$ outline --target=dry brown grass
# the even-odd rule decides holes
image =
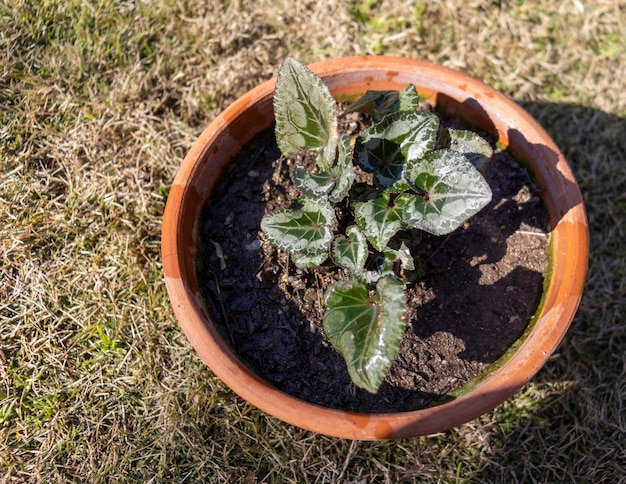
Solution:
[[[626,236],[626,42],[626,6],[621,0],[501,1],[472,0],[392,1],[207,1],[5,0],[0,9],[0,311],[0,482],[591,482],[623,482],[626,465],[625,393]],[[547,127],[569,159],[584,191],[592,231],[589,281],[581,309],[558,353],[520,394],[480,419],[444,434],[389,443],[350,442],[301,431],[247,406],[214,378],[193,353],[174,320],[163,285],[159,259],[160,221],[169,185],[184,154],[204,126],[239,95],[274,74],[287,53],[307,62],[346,55],[373,53],[423,58],[468,72],[523,103]]]

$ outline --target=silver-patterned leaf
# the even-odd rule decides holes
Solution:
[[[383,190],[393,186],[402,180],[407,160],[418,158],[435,147],[439,125],[439,119],[433,114],[425,112],[406,111],[393,114],[386,117],[378,124],[374,125],[357,138],[355,146],[355,158],[357,163],[364,171],[374,174],[374,184]]]
[[[393,264],[397,261],[401,264],[402,269],[406,270],[411,271],[415,269],[414,259],[410,252],[410,251],[406,244],[403,241],[398,249],[393,249],[389,247],[385,247],[384,254],[385,258]]]
[[[360,137],[356,140],[355,151],[357,163],[365,172],[372,173],[375,186],[383,190],[388,188],[401,181],[404,169],[405,159],[402,154],[400,143],[380,137],[372,137],[368,139]]]
[[[380,251],[384,250],[388,242],[404,225],[402,211],[396,206],[390,204],[390,193],[382,193],[379,197],[357,204],[355,209],[356,221],[361,230],[376,249]]]
[[[410,84],[399,93],[399,106],[398,111],[414,111],[418,109],[419,105],[419,96],[416,89],[414,85]]]
[[[317,174],[310,173],[305,167],[297,163],[293,168],[292,175],[295,187],[305,196],[314,199],[327,196],[333,189],[336,183],[336,178],[330,170]]]
[[[316,267],[320,265],[325,262],[328,257],[327,251],[321,251],[320,253],[312,255],[302,254],[299,253],[291,254],[292,259],[295,265],[300,268],[307,268]]]
[[[360,231],[357,226],[352,225],[346,231],[346,235],[340,235],[336,236],[331,245],[331,255],[334,262],[338,265],[354,273],[360,273],[364,268],[368,253],[368,247],[366,237]]]
[[[368,264],[371,270],[363,273],[360,276],[363,281],[369,284],[377,282],[381,278],[387,276],[402,277],[402,273],[400,269],[404,271],[413,271],[415,268],[415,262],[406,244],[403,243],[396,249],[386,246],[381,254],[372,257]]]
[[[407,167],[407,180],[416,190],[425,193],[423,197],[407,193],[399,196],[396,201],[397,208],[402,212],[404,221],[410,226],[438,235],[444,235],[453,231],[490,202],[492,194],[489,186],[483,177],[464,155],[450,150],[437,150],[420,159],[411,161]]]
[[[334,164],[327,170],[320,173],[311,173],[303,166],[299,164],[295,165],[292,174],[295,187],[307,197],[315,199],[322,197],[328,197],[331,202],[339,202],[345,198],[356,177],[352,163],[352,154],[350,148],[350,138],[346,135],[342,135],[339,140],[337,153],[337,157]]]
[[[261,227],[268,238],[274,245],[293,254],[312,257],[321,257],[322,253],[327,253],[333,236],[332,227],[335,219],[333,207],[324,199],[315,200],[306,198],[298,199],[291,207],[277,210],[264,216],[261,222]]]
[[[311,150],[318,153],[318,165],[323,170],[327,170],[335,159],[337,140],[337,126],[336,103],[329,90],[319,77],[298,61],[290,57],[284,61],[279,72],[274,94],[274,110],[276,121],[276,139],[281,152],[286,156],[300,150]]]
[[[457,152],[464,154],[475,167],[483,174],[487,164],[493,155],[493,151],[490,145],[486,140],[476,133],[472,131],[452,129],[448,129],[450,141],[450,149]]]

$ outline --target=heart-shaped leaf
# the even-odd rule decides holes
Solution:
[[[337,128],[336,103],[330,92],[322,80],[305,66],[289,56],[284,62],[279,72],[274,94],[274,110],[276,121],[276,139],[281,152],[286,156],[300,150],[311,150],[318,153],[318,166],[324,171],[334,162],[338,137]]]
[[[336,179],[333,173],[329,170],[316,174],[310,173],[305,167],[300,164],[296,164],[293,169],[292,176],[295,187],[305,196],[314,199],[327,196],[333,189],[336,183]]]
[[[376,186],[384,190],[402,180],[405,167],[405,160],[418,158],[434,148],[439,124],[438,118],[433,114],[425,112],[408,111],[395,113],[384,118],[380,123],[373,126],[357,138],[355,146],[355,157],[358,165],[365,171],[374,174],[374,182]]]
[[[404,221],[409,225],[436,235],[444,235],[453,231],[488,204],[492,196],[490,188],[482,176],[465,156],[450,150],[438,150],[428,154],[421,159],[411,161],[407,167],[407,180],[416,190],[425,193],[423,197],[410,194],[401,194],[396,201],[396,206],[402,212]]]
[[[353,166],[351,162],[352,158],[352,154],[350,150],[350,138],[346,135],[342,135],[339,140],[336,161],[329,169],[320,173],[311,173],[305,167],[300,164],[296,164],[293,169],[292,174],[294,184],[299,191],[307,197],[314,199],[327,196],[333,202],[340,202],[347,194],[355,178],[355,174]]]
[[[346,235],[339,235],[333,240],[331,248],[331,255],[334,262],[338,265],[354,273],[360,273],[364,268],[368,253],[368,247],[366,238],[360,231],[357,226],[351,225],[346,231]]]
[[[355,149],[355,154],[358,165],[366,172],[373,173],[375,186],[384,190],[392,186],[402,178],[405,162],[401,152],[401,147],[399,143],[380,137],[372,137],[368,139],[364,137],[359,137],[356,142]]]
[[[464,130],[450,129],[448,130],[450,141],[450,149],[457,152],[464,154],[475,167],[483,174],[487,164],[493,155],[493,151],[489,143],[483,138],[475,132]]]
[[[379,197],[357,204],[355,209],[356,221],[361,230],[376,249],[383,251],[387,243],[403,226],[403,213],[398,207],[391,203],[391,194],[383,192]]]
[[[271,242],[280,248],[298,256],[307,256],[309,260],[318,260],[323,254],[327,254],[330,243],[333,237],[333,233],[331,227],[335,219],[333,207],[324,199],[315,200],[303,198],[296,201],[292,206],[272,212],[264,216],[261,222],[261,228]]]
[[[345,281],[337,283],[326,292],[325,301],[328,310],[324,317],[324,329],[333,347],[342,354],[346,361],[347,367],[352,380],[356,385],[372,393],[376,393],[398,352],[405,326],[405,303],[403,284],[390,277],[384,277],[377,282],[375,292],[371,295],[366,285],[356,281]]]

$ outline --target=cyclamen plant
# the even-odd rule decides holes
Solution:
[[[260,224],[269,242],[290,254],[293,261],[300,268],[315,267],[329,260],[350,273],[350,278],[336,283],[326,291],[324,301],[327,309],[322,323],[331,345],[345,357],[350,376],[355,385],[373,393],[377,392],[398,352],[406,323],[405,286],[416,272],[416,264],[410,250],[418,241],[422,230],[435,235],[448,235],[491,201],[491,190],[481,174],[493,153],[489,143],[473,131],[444,128],[435,114],[419,109],[419,96],[412,84],[401,91],[369,91],[346,109],[342,116],[349,112],[362,112],[370,115],[373,125],[358,135],[352,144],[349,135],[338,133],[338,107],[328,88],[318,76],[293,58],[287,58],[280,69],[274,93],[275,130],[278,146],[285,157],[300,151],[313,152],[317,167],[310,171],[301,164],[294,164],[291,178],[302,196],[289,207],[267,214]],[[355,163],[367,175],[358,181]]]

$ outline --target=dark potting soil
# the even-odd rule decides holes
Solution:
[[[256,139],[232,164],[203,213],[200,231],[200,282],[210,311],[224,337],[247,366],[281,390],[306,401],[328,407],[359,412],[396,412],[423,408],[446,396],[487,369],[522,335],[537,306],[547,265],[548,226],[537,188],[525,170],[506,152],[496,152],[484,175],[493,191],[492,202],[451,235],[444,237],[424,236],[416,254],[423,264],[424,276],[406,289],[408,322],[399,352],[385,381],[375,395],[355,387],[351,382],[343,358],[330,345],[324,334],[322,325],[324,292],[334,281],[348,277],[338,268],[299,269],[289,260],[289,256],[267,242],[260,231],[260,221],[265,213],[287,205],[300,194],[293,187],[290,177],[291,161],[280,156],[271,130]]]

